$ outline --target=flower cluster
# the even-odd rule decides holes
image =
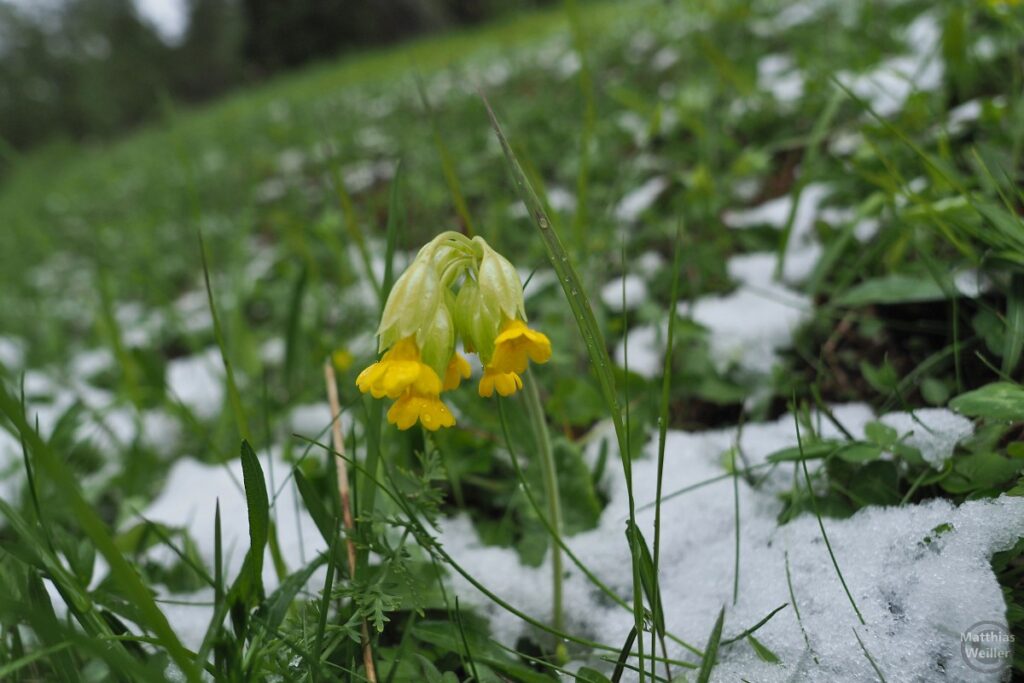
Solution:
[[[445,232],[424,246],[393,287],[385,305],[378,331],[380,360],[367,367],[355,380],[359,390],[376,398],[389,398],[395,401],[387,414],[389,422],[404,430],[419,422],[430,431],[454,425],[455,418],[440,398],[441,393],[456,388],[472,374],[468,361],[455,350],[459,338],[466,352],[479,354],[484,370],[478,389],[480,396],[511,395],[524,386],[521,377],[529,362],[544,363],[552,356],[549,338],[526,325],[522,285],[516,269],[481,237],[470,239],[456,232]]]

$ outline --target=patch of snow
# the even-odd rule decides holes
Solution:
[[[789,105],[795,103],[804,95],[804,77],[796,68],[795,64],[789,56],[774,54],[762,57],[757,64],[758,86],[760,90],[771,93],[776,101],[784,105]]]
[[[241,567],[248,544],[248,519],[240,458],[218,465],[205,464],[190,458],[183,458],[174,464],[159,495],[141,514],[145,519],[188,531],[206,567],[213,567],[215,559],[214,521],[216,505],[220,504],[225,575],[233,578]],[[326,544],[302,504],[293,481],[289,477],[291,466],[283,460],[277,448],[272,453],[259,455],[271,503],[271,513],[276,523],[282,555],[292,571],[303,565],[326,549]],[[278,583],[268,547],[263,570],[264,585],[271,591]]]
[[[730,210],[723,213],[722,220],[726,226],[735,229],[742,229],[765,225],[779,229],[785,228],[793,207],[793,195],[784,195],[751,208],[739,210]],[[801,190],[793,220],[790,237],[790,245],[799,246],[808,240],[812,233],[815,220],[822,202],[827,198],[831,191],[828,185],[821,183],[809,183]]]
[[[664,46],[655,53],[651,61],[652,68],[656,71],[664,71],[672,67],[679,61],[680,57],[679,51],[670,46]]]
[[[264,342],[260,348],[260,357],[263,363],[270,365],[279,365],[284,362],[286,354],[286,343],[284,339],[280,337],[274,337]]]
[[[224,380],[225,372],[219,349],[212,347],[196,355],[172,360],[168,363],[166,371],[166,382],[169,395],[183,404],[200,420],[211,420],[219,414],[223,406],[225,394]]]
[[[636,265],[639,270],[649,275],[660,269],[664,265],[665,261],[664,257],[657,251],[649,250],[639,255],[636,259]]]
[[[225,575],[232,580],[241,567],[248,544],[248,519],[239,458],[222,465],[208,465],[185,457],[174,465],[159,496],[143,511],[142,516],[151,521],[186,530],[193,540],[205,566],[213,568],[215,559],[214,519],[216,504],[220,504]],[[300,500],[293,481],[287,478],[290,468],[276,451],[259,457],[266,480],[282,554],[291,571],[297,570],[328,548]],[[188,646],[195,647],[202,639],[213,615],[212,597],[209,591],[202,590],[197,593],[161,596],[168,599],[190,603],[185,605],[161,604],[177,633]],[[278,582],[268,547],[264,561],[263,580],[268,592],[277,588]],[[178,561],[169,549],[158,547],[149,552],[156,561]],[[310,585],[323,584],[315,573]]]
[[[621,341],[616,345],[614,356],[616,364],[624,368],[628,359],[629,371],[649,379],[660,376],[664,367],[664,358],[667,329],[666,325],[642,325],[629,329],[628,348]]]
[[[12,504],[16,503],[21,486],[21,482],[24,478],[22,452],[20,440],[0,426],[0,499]]]
[[[18,370],[23,367],[25,356],[25,345],[23,341],[14,337],[4,336],[0,336],[0,364],[10,372]]]
[[[863,135],[858,131],[843,130],[833,136],[829,142],[829,149],[832,154],[839,156],[847,156],[851,155],[863,146],[865,141]]]
[[[879,421],[895,429],[908,445],[919,450],[923,458],[936,469],[941,469],[945,462],[953,456],[954,449],[959,442],[973,434],[973,423],[969,419],[944,408],[928,408],[907,412],[893,412],[880,417]]]
[[[628,222],[636,221],[645,211],[651,207],[658,198],[669,186],[669,179],[665,176],[655,176],[623,197],[615,209],[615,215],[620,220]]]
[[[185,293],[178,298],[173,305],[175,316],[180,320],[183,330],[191,334],[197,334],[213,329],[213,318],[209,308],[209,300],[207,291],[196,289]]]
[[[861,625],[840,583],[814,516],[806,514],[780,527],[776,519],[782,508],[775,489],[751,487],[743,477],[736,481],[741,517],[738,598],[733,602],[735,524],[733,479],[725,475],[722,455],[736,443],[736,428],[700,433],[669,431],[664,472],[666,494],[704,484],[663,502],[661,580],[668,632],[692,644],[703,644],[720,609],[725,606],[724,638],[734,637],[790,601],[790,580],[801,619],[789,605],[758,630],[757,638],[780,658],[779,664],[765,663],[743,640],[722,648],[712,681],[870,681],[878,678],[857,641],[858,636],[888,680],[999,681],[1000,672],[984,675],[969,669],[961,654],[961,633],[980,620],[1006,625],[1006,604],[988,561],[992,554],[1012,546],[1024,533],[1024,499],[1010,497],[965,503],[958,508],[943,500],[901,507],[863,509],[850,519],[824,519],[831,546],[866,625]],[[440,541],[457,562],[510,604],[539,620],[551,619],[550,557],[539,567],[520,566],[514,550],[483,546],[465,516],[444,522]],[[596,528],[566,539],[575,554],[623,600],[631,599],[631,562],[622,531],[627,514],[627,492],[621,475],[606,478],[609,501]],[[632,613],[603,596],[572,563],[567,563],[565,586],[566,630],[617,647],[632,627]],[[457,575],[451,581],[460,599],[488,617],[494,637],[511,647],[519,637],[534,635],[528,625],[497,606]],[[751,463],[759,463],[771,451],[797,444],[791,415],[774,422],[745,425],[739,446]],[[653,509],[642,506],[654,499],[657,474],[656,435],[633,466],[638,525],[649,543],[653,542]],[[861,429],[871,414],[865,406],[846,406],[837,415],[847,428]],[[695,662],[695,656],[670,640],[668,656]],[[778,471],[792,487],[792,467]],[[593,658],[586,663],[608,671],[609,666]]]
[[[770,285],[773,281],[778,256],[773,252],[756,252],[732,256],[727,263],[728,273],[732,279],[745,285],[758,286]],[[782,281],[789,283],[797,283],[806,279],[813,271],[822,253],[821,246],[811,245],[799,250],[790,250],[784,262]]]
[[[859,97],[867,100],[872,109],[880,116],[892,116],[900,111],[909,97],[915,92],[925,92],[935,90],[941,86],[945,72],[939,49],[942,32],[938,20],[931,13],[924,13],[913,21],[905,31],[905,42],[913,54],[887,59],[872,71],[864,74],[845,72],[838,73],[836,78]]]
[[[712,358],[720,371],[735,366],[745,373],[761,375],[770,373],[776,361],[776,353],[789,345],[796,329],[810,317],[812,308],[810,300],[784,287],[769,282],[756,287],[745,286],[728,295],[702,297],[694,301],[689,313],[692,319],[708,329],[707,339]],[[686,304],[680,304],[680,314],[686,314]]]
[[[967,269],[956,273],[953,277],[953,285],[958,292],[962,295],[969,298],[977,298],[988,292],[992,286],[991,280],[976,269]]]
[[[99,348],[77,352],[70,361],[70,369],[71,377],[78,380],[87,380],[113,367],[116,361],[113,354],[108,348]]]
[[[616,278],[607,283],[601,290],[600,295],[602,301],[611,311],[618,312],[624,310],[634,310],[648,299],[648,292],[646,283],[643,278],[636,274],[631,273],[622,277]]]
[[[570,213],[576,210],[576,198],[574,194],[563,188],[558,186],[552,186],[547,192],[547,197],[548,205],[551,210],[561,213]],[[530,217],[529,212],[525,204],[521,201],[518,201],[509,206],[509,215],[513,218],[521,219]]]

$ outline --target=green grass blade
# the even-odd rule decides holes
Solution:
[[[871,665],[879,679],[880,683],[887,683],[883,673],[875,660],[867,649],[855,628],[854,627],[853,631],[857,641],[863,653]]]
[[[493,128],[502,148],[514,182],[524,203],[537,226],[552,264],[585,342],[594,372],[597,376],[603,397],[609,409],[615,430],[627,488],[629,521],[635,525],[635,506],[632,481],[631,458],[626,430],[618,400],[612,366],[605,341],[582,283],[537,195],[521,167],[487,99],[481,95]],[[642,632],[644,619],[640,571],[640,549],[633,543],[630,548],[633,569],[634,623],[637,630]],[[639,640],[640,652],[640,682],[644,682],[643,659],[643,638]]]
[[[1011,375],[1019,363],[1024,345],[1024,274],[1016,272],[1012,274],[1007,299],[1006,330],[1001,370],[1007,375]]]
[[[188,681],[199,681],[199,672],[188,651],[177,637],[164,614],[154,601],[151,591],[142,581],[138,573],[120,552],[101,518],[79,490],[76,479],[61,459],[57,457],[27,421],[19,401],[0,382],[0,410],[13,424],[27,444],[34,457],[36,473],[42,469],[51,479],[74,513],[79,525],[108,563],[112,579],[132,602],[145,622],[141,625],[150,628]]]
[[[632,627],[622,647],[611,679],[613,683],[617,683],[621,680],[626,664],[628,658],[631,652],[634,643],[637,639],[638,635],[635,627]]]
[[[258,458],[247,441],[243,441],[241,447],[241,460],[248,515],[250,546],[247,552],[239,578],[237,588],[241,596],[251,602],[262,598],[263,594],[262,572],[265,552],[269,537],[270,526],[269,511],[269,502],[264,475]]]
[[[402,189],[403,177],[403,165],[400,160],[396,166],[390,189],[389,199],[385,249],[385,268],[381,290],[380,305],[381,314],[394,282],[394,258],[399,231],[404,230],[406,219],[404,197]]]
[[[860,623],[864,625],[865,621],[850,591],[840,568],[824,526],[807,467],[806,460],[803,456],[803,445],[795,401],[793,407],[793,414],[798,444],[801,454],[800,464],[802,469],[807,489],[822,536],[832,563],[844,591]]]
[[[213,324],[215,337],[225,369],[227,389],[229,400],[239,434],[243,440],[251,441],[248,424],[243,408],[241,398],[234,375],[233,368],[228,355],[222,328],[217,311],[209,273],[208,260],[205,243],[200,230],[198,236],[201,259],[207,296]]]
[[[724,620],[724,606],[720,611],[709,637],[704,656],[697,678],[697,683],[708,683],[712,672],[716,663],[718,649],[720,644]]]

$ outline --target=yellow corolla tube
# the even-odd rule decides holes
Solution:
[[[455,350],[460,338],[466,351],[478,354],[484,371],[477,389],[481,397],[510,396],[523,387],[522,375],[530,361],[543,364],[551,358],[551,342],[545,334],[527,327],[521,279],[513,265],[479,237],[470,239],[456,232],[444,232],[423,247],[393,287],[386,302],[378,330],[380,359],[361,372],[355,382],[360,391],[379,399],[388,398],[395,401],[387,413],[389,422],[404,430],[419,424],[431,431],[455,425],[455,417],[440,397],[443,392],[455,390],[473,374],[469,361]]]

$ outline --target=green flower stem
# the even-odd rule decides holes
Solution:
[[[529,369],[523,389],[529,418],[536,438],[538,459],[541,467],[542,479],[549,510],[549,517],[552,533],[558,537],[551,542],[553,583],[552,627],[559,631],[563,630],[563,574],[562,553],[560,541],[562,532],[562,517],[557,474],[550,438],[536,382]]]

